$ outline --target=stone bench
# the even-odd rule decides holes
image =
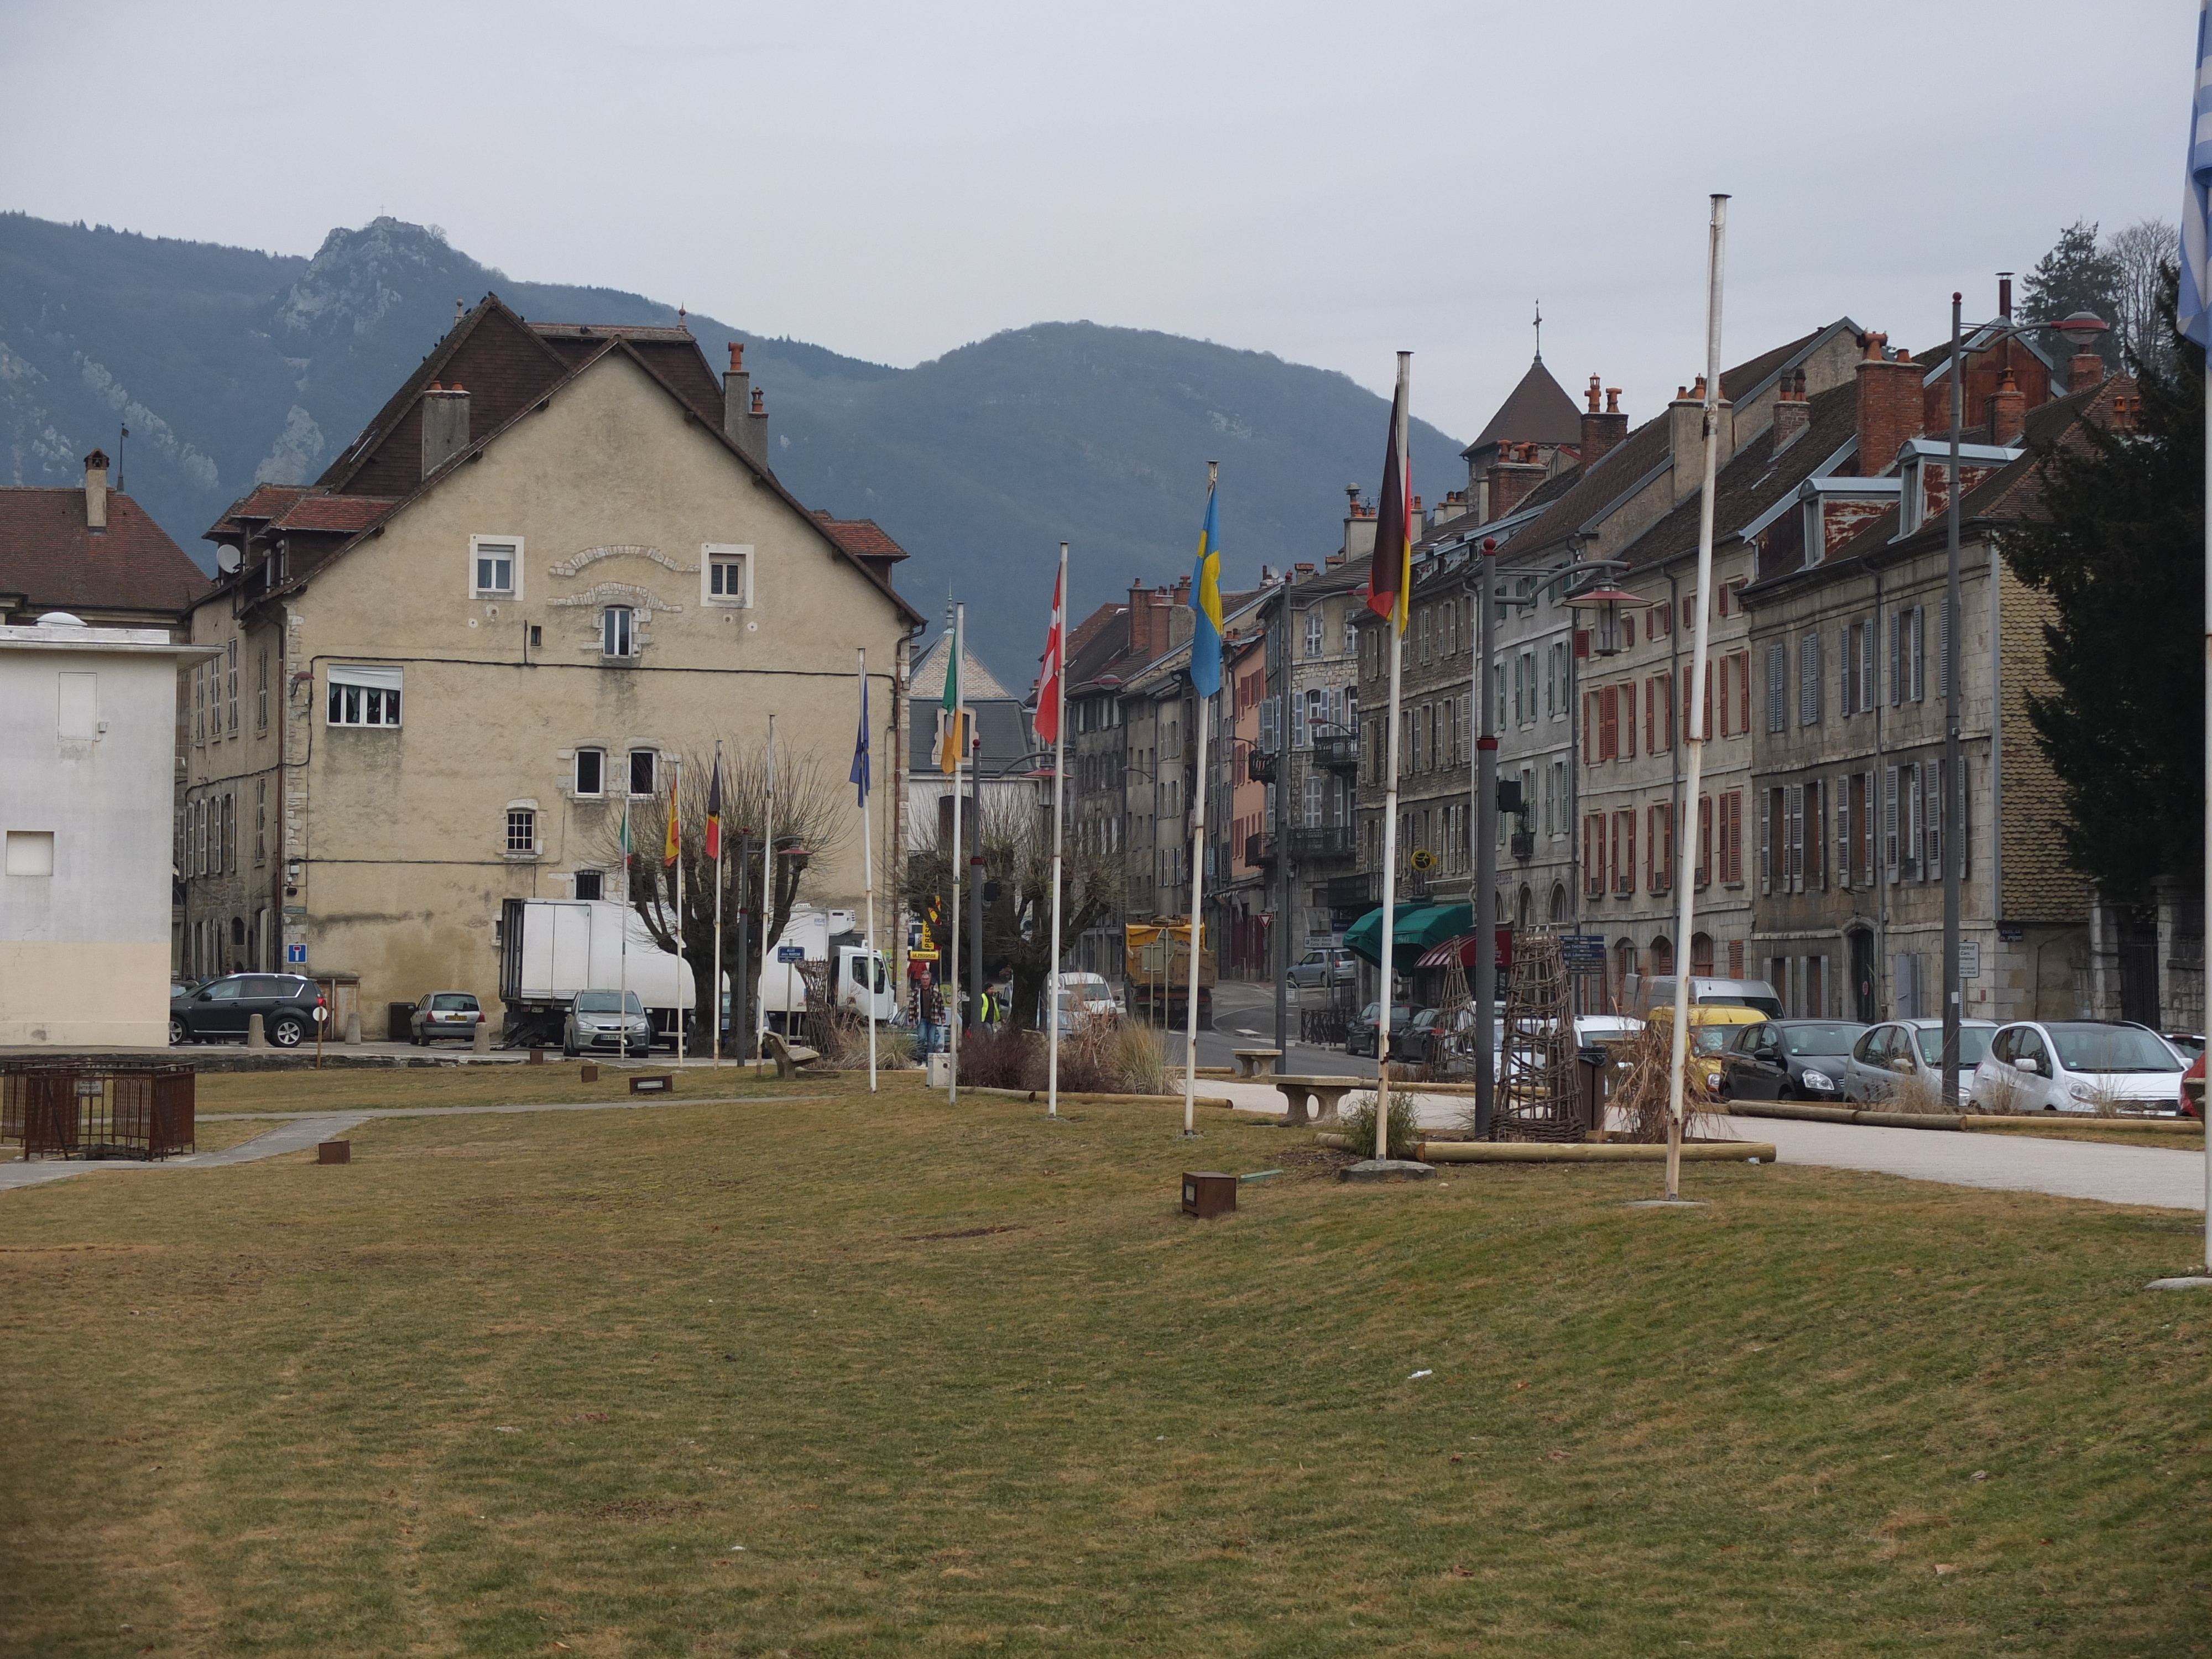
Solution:
[[[1338,1115],[1340,1103],[1346,1094],[1374,1088],[1374,1084],[1364,1079],[1339,1076],[1300,1076],[1276,1074],[1268,1079],[1284,1097],[1287,1107],[1282,1127],[1299,1127],[1322,1119],[1334,1120]],[[1317,1103],[1318,1112],[1309,1111],[1310,1105]]]
[[[774,1061],[778,1079],[787,1079],[796,1075],[799,1068],[822,1058],[818,1051],[805,1045],[789,1042],[781,1035],[772,1031],[765,1034],[763,1045],[766,1055]]]
[[[1235,1075],[1240,1079],[1249,1079],[1271,1074],[1282,1054],[1281,1049],[1270,1048],[1243,1048],[1232,1050],[1232,1057],[1236,1063]]]

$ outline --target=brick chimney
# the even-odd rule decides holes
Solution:
[[[1173,590],[1172,603],[1178,607],[1187,606],[1189,601],[1191,577],[1187,574],[1178,576]]]
[[[458,383],[449,388],[434,382],[422,395],[421,438],[422,477],[427,477],[467,447],[470,441],[470,396]]]
[[[2069,364],[2069,394],[2082,392],[2100,384],[2107,374],[2103,359],[2094,352],[2076,352],[2070,357]]]
[[[1620,388],[1604,388],[1605,408],[1600,411],[1600,376],[1592,374],[1586,393],[1587,407],[1581,418],[1581,462],[1586,468],[1625,439],[1628,428],[1627,416],[1619,410]]]
[[[1508,442],[1499,447],[1498,458],[1485,472],[1489,519],[1494,520],[1510,514],[1526,497],[1546,480],[1547,469],[1535,459],[1536,445]]]
[[[109,459],[102,451],[96,448],[84,458],[84,487],[87,527],[92,532],[104,533],[107,526],[106,500]]]
[[[1922,387],[1925,371],[1900,348],[1893,355],[1884,333],[1874,332],[1863,337],[1863,357],[1856,366],[1857,471],[1861,477],[1882,477],[1893,466],[1904,443],[1922,434],[1925,410]]]
[[[1784,378],[1778,391],[1771,431],[1771,450],[1777,454],[1804,433],[1809,424],[1809,405],[1806,399],[1802,371]]]
[[[1678,503],[1695,495],[1702,484],[1704,451],[1703,403],[1705,394],[1705,380],[1701,374],[1691,386],[1678,386],[1677,398],[1668,404],[1668,434],[1673,479],[1673,501]],[[1723,465],[1733,451],[1733,406],[1723,400],[1717,408],[1718,460]]]
[[[763,468],[769,466],[768,449],[768,420],[763,392],[750,386],[750,375],[743,369],[744,343],[732,341],[728,344],[729,367],[723,378],[725,399],[724,419],[725,433],[741,451]]]
[[[2008,368],[2003,372],[2000,387],[1988,400],[1989,439],[1993,445],[2009,446],[2018,441],[2024,428],[2026,398],[2015,383],[2012,371]]]

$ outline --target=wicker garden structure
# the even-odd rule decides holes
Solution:
[[[190,1064],[100,1065],[36,1061],[9,1064],[0,1071],[0,1142],[21,1142],[27,1158],[157,1159],[194,1150],[196,1072]]]

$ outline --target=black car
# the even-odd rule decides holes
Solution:
[[[1347,1055],[1377,1055],[1377,1024],[1381,1003],[1369,1003],[1348,1021],[1345,1050]],[[1395,1005],[1391,1012],[1391,1041],[1394,1053],[1400,1053],[1401,1044],[1418,1011],[1410,1005]]]
[[[1856,1022],[1807,1019],[1764,1021],[1739,1027],[1720,1054],[1723,1064],[1723,1094],[1732,1099],[1840,1101],[1844,1095],[1844,1071],[1852,1046],[1868,1028]]]
[[[252,1015],[261,1014],[266,1039],[273,1047],[289,1049],[314,1038],[317,1010],[325,1003],[314,981],[293,975],[235,974],[210,981],[195,991],[173,998],[168,1036],[173,1046],[190,1042],[246,1041]]]

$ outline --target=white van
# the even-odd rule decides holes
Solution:
[[[1692,976],[1689,1001],[1694,1006],[1738,1006],[1756,1009],[1775,1020],[1785,1018],[1783,1003],[1768,981]],[[1673,1008],[1677,995],[1677,977],[1673,975],[1643,977],[1634,996],[1634,1012],[1648,1019],[1653,1008]]]

